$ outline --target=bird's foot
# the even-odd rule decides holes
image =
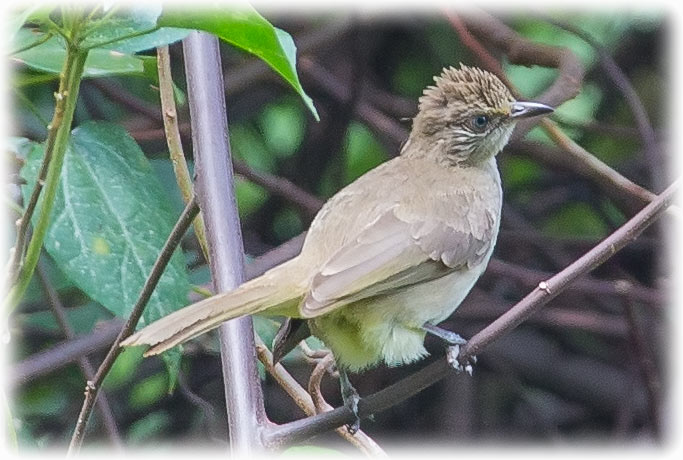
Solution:
[[[345,407],[346,406],[351,410],[355,417],[354,422],[346,425],[348,431],[352,436],[360,429],[360,419],[358,411],[358,404],[360,400],[360,396],[349,380],[346,371],[339,369],[341,392]]]
[[[473,365],[476,364],[477,360],[476,356],[473,356],[468,359],[466,364],[462,364],[459,359],[460,350],[460,346],[461,345],[457,344],[452,346],[447,347],[446,352],[446,357],[448,364],[458,372],[465,372],[472,377],[473,369]]]

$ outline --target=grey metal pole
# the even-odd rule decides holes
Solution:
[[[215,292],[222,292],[234,289],[244,281],[244,260],[242,236],[233,185],[233,175],[230,146],[228,140],[228,129],[221,62],[217,37],[201,32],[193,32],[183,40],[183,45],[191,120],[193,148],[197,180],[196,189],[206,228],[209,250],[210,266]],[[267,422],[263,402],[263,397],[257,370],[253,330],[251,318],[246,317],[229,321],[220,326],[220,345],[231,446],[232,453],[240,457],[262,450],[261,430]]]

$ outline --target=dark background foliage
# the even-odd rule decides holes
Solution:
[[[590,276],[584,277],[537,315],[482,353],[473,376],[454,375],[363,423],[362,428],[384,446],[389,441],[531,441],[597,439],[617,442],[660,439],[660,407],[664,393],[667,294],[664,237],[657,225]],[[479,63],[446,18],[437,14],[392,17],[269,15],[269,20],[292,35],[299,50],[299,72],[304,89],[312,97],[321,119],[316,123],[298,96],[261,63],[223,43],[222,51],[232,148],[238,174],[236,182],[246,253],[253,258],[299,234],[308,227],[319,203],[366,171],[397,154],[409,130],[421,91],[444,66]],[[505,192],[502,229],[491,266],[462,306],[444,325],[469,338],[547,277],[565,267],[630,217],[594,183],[568,168],[551,165],[529,150],[556,148],[538,128],[508,146],[499,157]],[[552,16],[588,32],[608,52],[631,82],[653,125],[660,154],[648,155],[624,95],[601,65],[598,51],[577,36],[550,23],[547,18],[520,13],[499,18],[529,40],[571,48],[588,70],[577,97],[561,106],[553,117],[578,143],[631,180],[658,194],[669,180],[665,125],[667,78],[664,65],[667,25],[661,14],[563,14]],[[159,358],[142,359],[139,350],[125,351],[104,383],[104,391],[121,437],[130,445],[155,441],[225,445],[227,437],[222,379],[214,338],[208,335],[185,347],[178,386],[169,394],[167,370]],[[74,362],[65,363],[63,346],[74,348],[77,340],[65,341],[49,308],[44,288],[36,279],[13,317],[14,354],[10,371],[14,392],[13,409],[22,446],[60,446],[69,440],[82,400],[83,376]],[[126,76],[84,80],[75,116],[75,126],[90,120],[108,120],[125,128],[149,158],[176,215],[183,209],[167,152],[156,88],[143,78]],[[97,366],[112,339],[112,315],[73,285],[45,254],[41,271],[68,310],[68,320],[78,337],[89,339],[88,356]],[[12,116],[16,135],[42,140],[51,114],[56,83],[36,80],[16,91]],[[558,75],[555,69],[513,66],[502,61],[507,74],[524,96],[533,99]],[[267,376],[263,382],[268,415],[277,423],[303,416],[280,388]],[[423,366],[424,362],[398,369],[381,368],[352,377],[361,395],[371,393]],[[182,241],[192,284],[208,283],[208,271],[194,236]],[[287,368],[305,384],[311,367],[299,354],[286,360]],[[171,45],[175,83],[184,91],[181,46]],[[191,156],[188,106],[178,108],[186,153]],[[99,412],[91,421],[88,440],[108,442]],[[332,405],[341,404],[335,380],[326,379],[323,388]],[[275,178],[285,178],[312,196],[295,197]],[[316,443],[339,442],[333,434],[315,439]],[[24,76],[32,73],[16,64],[15,71]],[[273,331],[261,323],[265,335]]]

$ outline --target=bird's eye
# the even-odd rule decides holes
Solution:
[[[473,118],[472,117],[471,124],[472,128],[476,131],[481,132],[488,126],[489,121],[489,117],[485,115],[480,115]]]

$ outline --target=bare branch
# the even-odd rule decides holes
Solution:
[[[233,185],[233,178],[222,71],[217,37],[204,33],[192,32],[184,40],[185,66],[192,127],[193,145],[197,179],[196,189],[200,201],[208,239],[210,268],[215,292],[224,292],[235,288],[244,281],[244,257],[240,225]],[[245,456],[263,448],[260,432],[267,422],[256,364],[253,325],[250,317],[244,317],[226,322],[220,326],[220,344],[232,453],[239,456]]]
[[[170,56],[168,46],[157,48],[157,62],[159,81],[160,100],[162,109],[164,130],[171,160],[178,185],[185,203],[189,202],[194,194],[192,181],[183,148],[179,127],[172,80]],[[193,222],[196,236],[205,258],[208,260],[208,248],[203,220],[199,214]]]

